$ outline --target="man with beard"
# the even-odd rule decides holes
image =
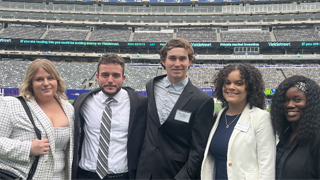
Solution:
[[[122,87],[126,77],[124,73],[125,64],[123,59],[115,54],[107,54],[99,59],[96,75],[96,78],[100,88],[87,93],[81,94],[74,102],[75,113],[74,144],[74,155],[72,169],[72,173],[73,179],[134,179],[140,154],[145,132],[146,124],[147,102],[147,98],[135,93],[134,90],[128,87]]]

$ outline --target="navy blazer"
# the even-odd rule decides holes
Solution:
[[[148,96],[148,111],[147,128],[144,143],[139,161],[137,175],[137,179],[200,179],[200,169],[206,143],[210,130],[214,122],[213,114],[214,110],[214,101],[210,96],[197,88],[189,81],[174,106],[165,122],[161,125],[158,115],[154,93],[154,83],[167,75],[163,75],[155,78],[148,82],[146,87]],[[174,119],[176,114],[177,110],[182,110],[191,113],[189,123],[179,121]]]
[[[123,87],[123,89],[127,91],[130,99],[130,113],[128,134],[127,151],[128,164],[129,176],[130,179],[134,179],[136,175],[136,171],[145,133],[146,126],[147,104],[147,98],[138,94],[134,92],[134,90],[128,87]],[[81,154],[82,146],[84,135],[83,129],[84,119],[82,115],[82,106],[87,97],[91,96],[90,95],[98,93],[101,89],[97,89],[90,92],[81,94],[73,103],[75,111],[75,115],[74,148],[74,156],[72,168],[72,175],[73,179],[77,179],[76,178],[78,167],[79,162],[81,158]]]

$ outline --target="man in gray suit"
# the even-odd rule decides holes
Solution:
[[[156,77],[150,81],[146,85],[148,97],[148,116],[146,133],[142,150],[138,165],[137,179],[200,179],[200,169],[205,147],[210,130],[214,122],[213,116],[214,104],[212,97],[200,90],[192,84],[187,76],[187,72],[191,64],[195,60],[194,51],[189,42],[183,39],[173,39],[166,43],[159,52],[161,60],[161,64],[167,71],[166,75]]]

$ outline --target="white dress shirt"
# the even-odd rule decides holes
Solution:
[[[183,80],[172,85],[167,76],[154,83],[156,84],[154,86],[155,99],[157,110],[160,121],[162,125],[168,117],[170,113],[181,94],[187,84],[189,80],[190,79],[186,78]]]
[[[128,132],[130,112],[130,100],[127,91],[122,89],[112,98],[116,99],[110,105],[112,111],[111,128],[109,149],[108,158],[108,170],[111,174],[116,173],[123,173],[128,171],[127,156],[127,146]],[[106,103],[105,103],[108,98],[109,97],[101,91],[88,97],[83,106],[83,116],[85,120],[84,127],[84,139],[83,141],[81,158],[79,164],[80,167],[85,170],[94,172],[96,171],[98,152],[99,148],[100,130],[101,123],[103,110],[105,109]]]

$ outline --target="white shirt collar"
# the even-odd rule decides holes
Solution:
[[[168,88],[171,84],[173,88],[177,91],[179,91],[184,88],[187,84],[189,80],[189,78],[187,77],[183,80],[179,82],[172,84],[171,83],[168,78],[167,75],[164,79],[163,84],[164,82],[164,87],[167,88]]]
[[[126,90],[122,89],[117,93],[117,94],[112,97],[115,99],[115,102],[120,102],[125,92],[124,91]],[[106,101],[109,97],[105,94],[104,93],[103,91],[99,91],[98,93],[99,99],[101,102],[101,103],[105,103]]]

